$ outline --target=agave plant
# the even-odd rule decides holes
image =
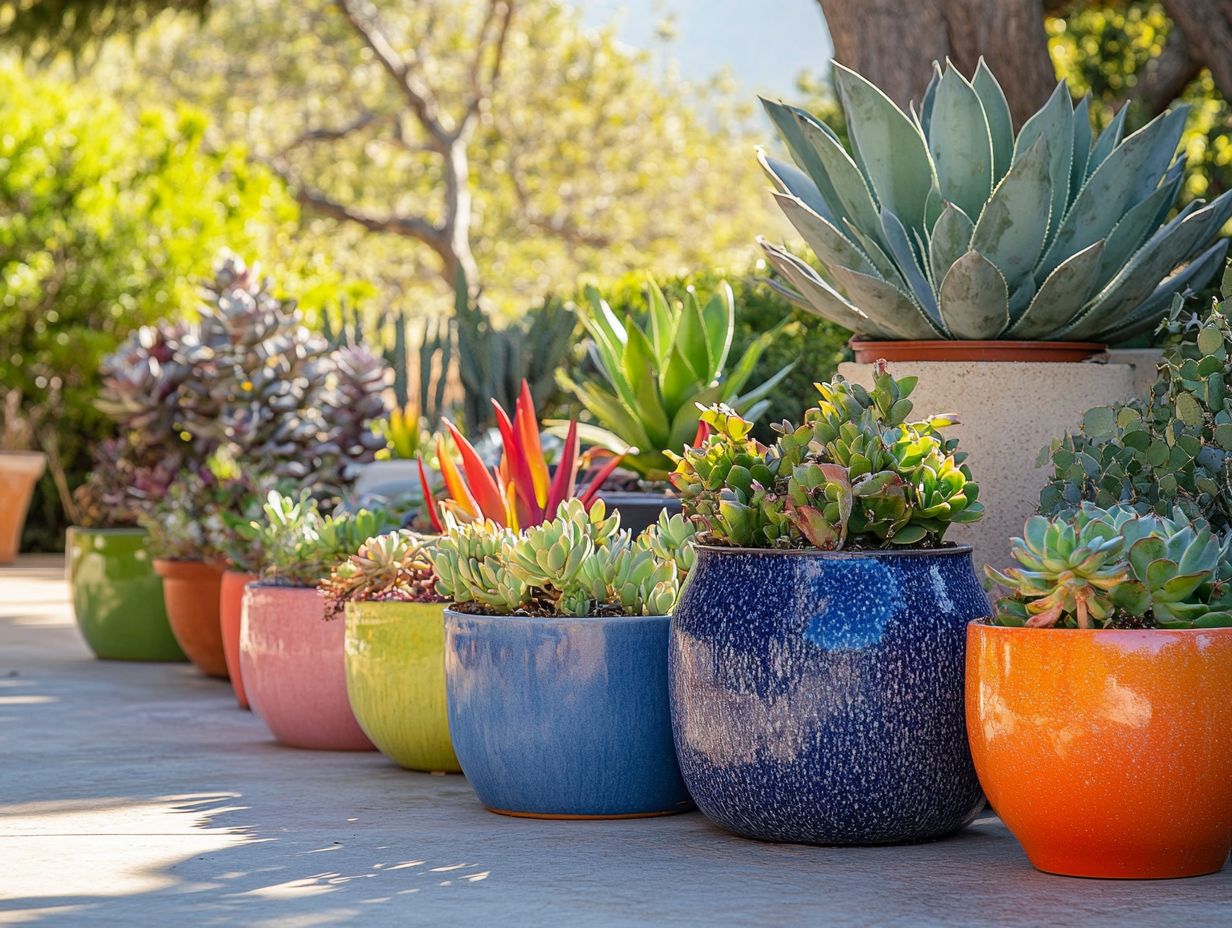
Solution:
[[[576,310],[591,338],[591,354],[603,382],[575,382],[560,370],[556,376],[561,386],[575,394],[599,425],[582,427],[582,436],[595,443],[625,453],[623,463],[645,480],[664,481],[673,466],[663,449],[680,450],[697,436],[700,407],[722,402],[748,419],[757,419],[769,404],[765,398],[790,372],[795,364],[787,365],[765,381],[745,391],[759,359],[779,331],[764,332],[752,342],[730,371],[727,364],[735,326],[735,305],[732,290],[724,280],[704,306],[690,286],[681,301],[673,307],[653,279],[648,280],[649,311],[646,326],[641,326],[629,315],[622,322],[594,287],[585,288],[586,305]]]
[[[1064,82],[1015,135],[1002,89],[982,59],[970,82],[953,66],[937,67],[918,112],[904,113],[863,77],[835,63],[834,74],[851,142],[849,152],[828,126],[803,110],[779,103],[764,104],[798,167],[761,155],[779,206],[810,246],[825,271],[821,274],[785,249],[762,241],[769,259],[791,285],[778,288],[794,302],[861,335],[884,339],[1007,339],[1118,342],[1152,331],[1178,292],[1202,286],[1221,265],[1228,243],[1218,233],[1232,214],[1232,190],[1207,205],[1196,199],[1167,220],[1183,181],[1184,156],[1175,157],[1188,108],[1176,107],[1123,140],[1125,109],[1096,137],[1091,133],[1089,96],[1075,105]]]
[[[595,453],[582,454],[577,421],[571,421],[555,470],[550,470],[542,448],[542,439],[528,383],[524,380],[512,419],[498,402],[492,400],[502,441],[502,453],[498,467],[490,470],[477,450],[448,418],[443,421],[462,464],[460,468],[449,452],[443,436],[437,438],[436,453],[447,496],[439,506],[429,482],[422,456],[419,460],[420,481],[433,529],[439,533],[446,530],[439,511],[442,505],[457,521],[488,520],[516,531],[554,518],[562,503],[577,496],[585,507],[591,505],[603,483],[622,459],[619,455],[612,456],[598,471],[586,489],[577,489],[579,472]]]

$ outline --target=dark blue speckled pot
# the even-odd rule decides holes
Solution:
[[[969,823],[984,802],[968,749],[963,708],[966,623],[991,611],[973,569],[969,547],[893,552],[754,551],[700,546],[696,565],[673,617],[669,653],[669,679],[674,736],[685,783],[701,811],[719,825],[748,838],[829,845],[869,845],[919,842],[948,835]]]
[[[520,816],[548,818],[610,818],[671,814],[693,808],[681,778],[673,745],[667,689],[668,617],[544,618],[468,615],[446,610],[445,670],[449,732],[459,764],[482,803],[493,811]]]

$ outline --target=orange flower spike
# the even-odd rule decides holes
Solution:
[[[496,481],[486,467],[478,453],[451,421],[442,419],[445,424],[462,459],[462,466],[466,479],[466,483],[483,516],[503,524],[505,507],[503,495]]]
[[[472,518],[477,518],[479,514],[479,507],[458,470],[452,458],[447,451],[442,438],[438,437],[436,445],[440,469],[445,483],[446,491],[456,507]]]
[[[542,451],[537,416],[527,381],[523,379],[520,393],[515,406],[514,424],[520,447],[528,465],[533,483],[535,504],[541,509],[547,509],[549,486],[549,476],[548,467]]]
[[[549,492],[548,504],[545,510],[546,518],[551,519],[555,517],[559,505],[565,500],[574,496],[579,458],[580,445],[577,432],[577,420],[571,420],[560,458],[557,464]]]
[[[419,477],[425,503],[429,516],[432,529],[439,534],[444,534],[444,529],[438,511],[438,506],[430,488],[422,456],[417,458]]]
[[[508,528],[515,532],[520,531],[520,524],[518,516],[518,495],[514,484],[505,484],[504,489],[506,517],[506,523]]]
[[[512,483],[523,503],[530,525],[537,524],[542,520],[542,508],[539,502],[530,464],[527,458],[523,444],[519,441],[512,422],[501,405],[493,399],[492,403],[501,435],[505,453],[502,459],[502,473],[507,473],[507,482]]]

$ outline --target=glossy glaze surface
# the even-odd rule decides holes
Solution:
[[[967,621],[988,612],[987,601],[972,569],[969,548],[913,554],[893,553],[748,552],[703,547],[672,620],[669,665],[673,726],[684,779],[700,810],[728,830],[757,839],[823,844],[890,844],[929,840],[954,832],[971,820],[982,801],[967,745],[964,718],[964,653]]]
[[[373,745],[361,729],[351,709],[347,694],[344,655],[345,622],[340,618],[324,620],[323,600],[314,588],[275,586],[257,583],[246,586],[241,614],[240,667],[251,709],[262,719],[278,741],[288,746],[319,750],[373,750]]]
[[[447,719],[444,662],[444,605],[400,602],[353,602],[346,605],[345,667],[347,691],[352,709],[362,729],[381,752],[396,763],[408,769],[432,772],[461,772],[452,747]]]
[[[33,491],[46,466],[46,456],[40,452],[18,451],[0,451],[0,564],[15,562],[20,546],[20,541]]]
[[[142,529],[89,529],[70,527],[66,539],[67,576],[77,625],[92,652],[100,659],[143,661],[183,661],[187,659],[172,633],[164,605],[162,580],[155,572],[146,547],[147,533]]]
[[[547,817],[605,817],[663,814],[691,809],[673,750],[667,700],[666,659],[668,624],[667,617],[548,619],[467,615],[446,611],[445,665],[450,732],[460,765],[482,803],[497,812]]]
[[[1156,878],[1199,875],[1222,869],[1232,847],[1232,717],[1227,704],[1232,675],[1232,629],[1188,630],[1137,630],[1015,629],[973,624],[969,630],[967,711],[972,750],[979,776],[994,808],[1021,843],[1034,866],[1048,872],[1087,877]]]
[[[256,575],[227,569],[223,575],[220,588],[220,621],[226,664],[237,703],[242,708],[248,708],[249,704],[243,684],[239,655],[239,644],[243,593],[246,585],[258,579]]]
[[[219,611],[222,570],[217,566],[200,561],[154,559],[154,570],[162,577],[164,598],[168,621],[176,641],[193,664],[205,675],[226,679],[228,675],[223,644]]]

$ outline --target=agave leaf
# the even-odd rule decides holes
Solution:
[[[930,269],[934,280],[939,286],[950,266],[970,249],[974,223],[964,212],[953,204],[948,204],[933,227],[929,244]]]
[[[773,328],[763,332],[749,344],[739,359],[721,382],[718,399],[724,402],[739,394],[753,373],[764,351],[779,337],[790,321],[790,315]]]
[[[632,410],[641,422],[655,449],[661,449],[668,436],[670,425],[664,407],[664,399],[659,389],[653,350],[649,340],[640,328],[630,325],[628,339],[622,359],[622,365],[626,378],[634,386],[635,404]]]
[[[1061,222],[1069,199],[1070,174],[1072,161],[1074,109],[1066,82],[1061,80],[1045,105],[1025,123],[1019,133],[1015,146],[1014,161],[1024,158],[1039,138],[1047,139],[1048,157],[1048,171],[1051,192],[1050,215],[1045,242],[1051,239]]]
[[[842,214],[840,218],[857,227],[867,235],[877,238],[880,232],[878,217],[879,211],[862,173],[851,157],[826,126],[802,110],[797,110],[797,117],[802,135],[813,148],[834,183],[835,191],[835,211]]]
[[[977,215],[992,189],[993,155],[989,128],[980,99],[972,86],[949,61],[937,86],[927,142],[937,173],[939,191],[944,200],[954,203],[969,215]]]
[[[1032,271],[1043,249],[1049,225],[1052,176],[1048,140],[1038,137],[1025,152],[1017,153],[1009,171],[996,188],[979,217],[972,235],[971,248],[984,256],[996,266],[1010,287],[1016,287],[1021,280]],[[1062,182],[1068,186],[1068,173]]]
[[[1092,141],[1090,117],[1089,113],[1091,96],[1088,91],[1074,109],[1073,128],[1073,142],[1070,181],[1067,197],[1067,204],[1075,198],[1086,178],[1086,168],[1090,153]]]
[[[708,340],[709,354],[711,361],[710,375],[712,379],[719,377],[726,365],[735,328],[735,316],[734,293],[726,280],[721,280],[716,290],[702,310],[702,315]]]
[[[944,277],[939,295],[940,311],[947,328],[956,339],[994,339],[1009,325],[1007,285],[1004,278],[994,264],[972,249],[956,261],[949,269]]]
[[[868,274],[878,274],[877,270],[864,253],[824,218],[812,211],[801,200],[781,194],[773,194],[776,202],[787,218],[800,234],[822,263],[829,269],[835,266],[844,266]]]
[[[1034,278],[1028,274],[1009,297],[1008,309],[1011,320],[1017,320],[1025,310],[1035,295],[1036,291]]]
[[[876,269],[877,273],[892,285],[899,289],[906,289],[907,285],[894,261],[890,258],[876,240],[859,229],[848,220],[844,222],[845,231],[852,240],[858,245]]]
[[[941,70],[938,64],[934,61],[932,74],[922,97],[917,121],[926,138],[928,134],[935,102],[937,89],[941,75]]]
[[[1178,176],[1171,181],[1166,181],[1156,190],[1125,213],[1107,238],[1098,278],[1103,284],[1122,268],[1150,234],[1159,228],[1160,215],[1169,211],[1175,200],[1182,178]]]
[[[1065,261],[1047,277],[1032,301],[1006,332],[1007,337],[1016,339],[1045,340],[1053,338],[1057,330],[1071,321],[1098,285],[1101,259],[1105,247],[1103,242],[1096,242]]]
[[[887,209],[882,209],[881,218],[884,236],[899,267],[918,303],[936,324],[940,326],[940,319],[935,296],[927,279],[919,266],[917,257],[908,239],[903,225],[894,214]]]
[[[1128,109],[1128,105],[1123,105],[1097,138],[1087,159],[1086,172],[1088,179],[1103,162],[1121,142]]]
[[[795,196],[804,202],[815,212],[831,222],[836,221],[832,211],[814,182],[803,172],[794,166],[778,159],[770,157],[759,147],[756,151],[758,160],[766,174],[779,192]]]
[[[833,183],[817,152],[804,137],[792,107],[783,103],[760,98],[765,110],[784,141],[793,159],[814,183],[828,208],[822,212],[834,218],[838,201]]]
[[[1009,170],[1013,158],[1014,144],[1013,122],[1003,90],[981,56],[971,83],[983,107],[991,138],[993,157],[993,185]]]
[[[821,278],[817,277],[818,292],[814,293],[812,301],[790,286],[770,277],[762,279],[764,283],[795,306],[824,319],[844,329],[853,330],[861,323],[872,325],[863,314],[858,312],[850,303]],[[775,259],[771,258],[771,263],[775,265]]]
[[[589,285],[584,292],[591,310],[582,309],[581,315],[584,326],[590,334],[603,371],[616,388],[623,402],[631,406],[634,401],[633,390],[622,374],[620,361],[625,340],[627,336],[623,326],[595,288]]]
[[[845,112],[855,160],[867,178],[880,204],[891,209],[909,227],[923,227],[926,199],[936,177],[924,138],[919,129],[883,92],[854,71],[835,62],[834,78]]]
[[[665,296],[652,276],[648,281],[648,297],[651,337],[656,359],[660,368],[667,363],[675,338],[675,321]]]
[[[740,394],[727,401],[735,409],[743,414],[752,404],[757,404],[770,395],[775,388],[789,375],[796,366],[796,361],[786,365],[765,381],[746,393]]]

